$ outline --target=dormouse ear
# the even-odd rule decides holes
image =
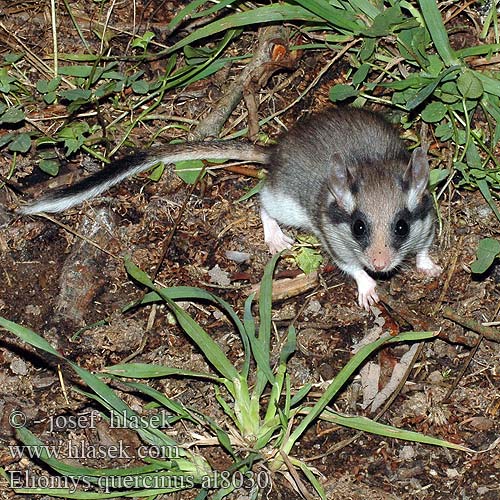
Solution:
[[[410,209],[416,206],[421,198],[427,187],[429,176],[429,165],[426,152],[422,147],[417,147],[413,152],[408,166],[403,177],[404,183],[408,186],[409,190],[408,194]]]
[[[354,209],[354,200],[352,188],[354,184],[354,182],[352,174],[341,159],[339,155],[334,155],[332,159],[332,166],[329,178],[329,190],[332,195],[339,206],[348,212],[352,212]]]

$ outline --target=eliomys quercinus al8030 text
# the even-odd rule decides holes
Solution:
[[[292,246],[293,240],[282,232],[278,224],[304,229],[316,235],[341,269],[356,280],[359,304],[366,308],[378,301],[375,281],[366,271],[386,273],[398,267],[408,255],[416,255],[416,267],[428,275],[438,275],[441,270],[431,259],[428,252],[434,236],[434,215],[431,197],[427,190],[429,167],[425,151],[419,147],[409,154],[395,129],[377,114],[364,110],[352,108],[336,108],[308,117],[281,138],[277,146],[266,147],[235,141],[201,142],[163,146],[116,161],[101,171],[72,186],[52,192],[35,202],[20,209],[23,214],[62,211],[97,195],[130,176],[148,169],[159,161],[170,163],[191,159],[234,159],[264,164],[269,174],[261,193],[261,214],[266,242],[273,253]]]

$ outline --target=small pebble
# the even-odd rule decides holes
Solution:
[[[22,376],[27,375],[28,371],[28,368],[24,360],[23,360],[19,358],[15,358],[10,364],[10,368],[14,374]]]
[[[236,251],[226,251],[225,254],[226,258],[233,261],[237,263],[241,263],[245,262],[249,260],[251,256],[249,253]]]

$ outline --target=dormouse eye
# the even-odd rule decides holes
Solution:
[[[366,231],[366,226],[365,224],[362,220],[358,219],[352,224],[352,233],[357,237],[361,237],[365,235]]]
[[[405,220],[401,219],[396,222],[396,223],[394,227],[394,231],[396,235],[400,237],[404,237],[408,235],[409,231],[410,230],[409,225]]]

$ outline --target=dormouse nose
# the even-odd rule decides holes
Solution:
[[[385,244],[382,248],[374,249],[370,252],[369,251],[370,260],[374,270],[378,272],[382,271],[388,268],[391,262],[391,253],[388,247]]]

